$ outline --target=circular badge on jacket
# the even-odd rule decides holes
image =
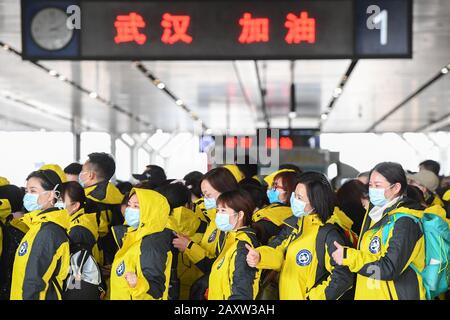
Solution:
[[[371,241],[369,245],[369,251],[373,254],[379,253],[381,246],[380,238],[377,236],[375,236]]]
[[[208,239],[208,243],[210,243],[214,241],[216,237],[217,233],[217,229],[215,229],[211,234]]]
[[[296,257],[296,261],[299,266],[306,266],[310,264],[312,260],[312,255],[310,251],[305,249],[304,249],[300,251],[299,251]]]
[[[122,261],[117,268],[116,271],[117,276],[119,276],[119,277],[123,275],[125,271],[125,266],[124,261]]]
[[[20,247],[19,250],[18,255],[20,256],[24,256],[26,253],[28,249],[28,244],[26,240]]]

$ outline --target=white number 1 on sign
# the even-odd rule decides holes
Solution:
[[[379,6],[375,5],[372,5],[367,8],[366,13],[371,14],[367,20],[366,24],[368,29],[373,30],[375,29],[380,30],[380,45],[387,45],[388,39],[388,14],[387,10],[381,10]]]

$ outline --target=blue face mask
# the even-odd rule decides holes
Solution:
[[[385,205],[388,201],[385,196],[385,190],[387,189],[381,188],[369,188],[369,197],[370,201],[373,205],[378,206],[380,207]]]
[[[310,213],[306,213],[305,210],[306,203],[296,198],[294,193],[292,193],[290,200],[291,208],[293,215],[299,218],[305,216],[306,216]]]
[[[134,229],[138,228],[140,221],[140,210],[135,208],[127,207],[125,211],[125,219],[128,225],[131,227],[136,228]]]
[[[85,184],[81,179],[79,176],[78,180],[79,184],[84,188],[85,188]]]
[[[281,201],[279,200],[280,192],[279,190],[273,188],[269,190],[268,189],[267,194],[269,201],[271,204],[276,203],[280,203]]]
[[[216,208],[216,200],[213,198],[206,198],[205,196],[204,200],[204,204],[206,209],[208,210]]]
[[[217,213],[216,215],[215,222],[218,229],[225,232],[228,232],[234,229],[235,226],[230,223],[230,215],[229,215],[225,213]]]
[[[42,205],[38,204],[38,200],[39,194],[35,194],[27,193],[24,196],[23,201],[25,209],[29,212],[42,209]]]

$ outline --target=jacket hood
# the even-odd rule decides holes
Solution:
[[[244,178],[243,175],[239,169],[237,165],[231,164],[233,165],[226,165],[223,167],[230,171],[238,183]]]
[[[193,211],[185,207],[179,207],[174,209],[169,217],[168,221],[167,228],[172,230],[176,232],[190,237],[193,236],[199,227],[201,221],[200,220]]]
[[[282,225],[287,218],[293,216],[291,208],[289,206],[277,203],[271,204],[253,213],[252,217],[255,222],[260,220],[263,218],[267,218],[278,226]]]
[[[124,197],[124,195],[119,191],[115,185],[109,182],[101,182],[97,184],[86,188],[85,190],[86,197],[97,202],[113,205],[121,204]]]
[[[276,171],[268,175],[264,178],[264,180],[270,188],[272,186],[274,178],[278,173],[287,172],[295,172],[294,170],[290,169],[283,169]]]
[[[330,223],[336,223],[340,226],[345,230],[350,230],[353,225],[353,221],[339,208],[335,207],[332,215],[327,222]]]
[[[56,164],[47,164],[43,166],[38,170],[50,170],[54,172],[58,175],[62,182],[63,183],[67,182],[67,179],[66,175],[60,166]]]
[[[84,210],[85,209],[81,209],[75,213],[71,216],[70,217],[70,227],[76,227],[74,226],[80,225],[88,229],[92,234],[97,241],[99,235],[98,232],[98,227],[97,218],[95,213],[92,213],[86,214]]]
[[[139,202],[140,220],[138,228],[130,232],[134,234],[134,239],[137,240],[141,239],[145,236],[163,231],[166,227],[169,220],[170,207],[166,198],[156,191],[145,189],[133,188],[130,193],[130,197],[136,193]]]

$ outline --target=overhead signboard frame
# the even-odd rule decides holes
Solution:
[[[32,60],[250,60],[394,58],[412,58],[412,0],[221,0],[123,1],[101,0],[22,0],[22,31],[23,59]]]

